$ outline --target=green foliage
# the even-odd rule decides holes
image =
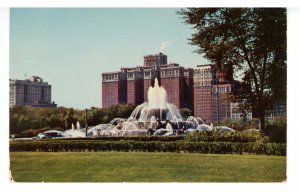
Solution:
[[[77,109],[61,107],[57,108],[40,108],[24,107],[14,107],[10,108],[10,134],[17,134],[18,136],[22,136],[33,137],[38,131],[48,127],[49,129],[60,128],[65,129],[70,129],[72,124],[76,125],[77,121],[83,126],[85,122],[85,110],[77,110]],[[93,107],[90,109],[88,109],[87,122],[88,126],[97,125],[103,123],[109,123],[113,118],[117,117],[124,118],[128,118],[136,106],[132,105],[115,105],[110,108],[97,108]]]
[[[119,151],[148,152],[180,152],[199,153],[222,154],[255,154],[278,155],[286,155],[286,144],[266,143],[244,143],[222,142],[170,142],[154,141],[150,142],[134,141],[105,141],[93,140],[89,141],[83,140],[75,140],[71,141],[65,140],[43,140],[39,141],[16,141],[10,142],[10,152],[19,151],[43,151],[47,152],[70,151]]]
[[[234,120],[228,119],[218,123],[214,123],[215,126],[222,125],[220,126],[225,125],[237,131],[242,131],[250,129],[259,129],[259,124],[258,120]]]
[[[266,126],[265,133],[266,135],[270,137],[270,139],[272,142],[281,143],[286,143],[287,139],[287,120],[286,116],[279,116],[281,117],[276,117],[273,119],[268,121]]]
[[[63,138],[59,140],[88,140],[86,141],[94,140],[111,141],[120,141],[124,140],[129,141],[175,141],[184,140],[184,136],[155,136],[151,135],[153,136],[102,136],[95,138]]]
[[[190,40],[190,44],[198,46],[197,52],[202,55],[216,65],[218,70],[227,72],[228,77],[239,74],[243,76],[242,92],[235,92],[235,100],[246,99],[251,104],[252,108],[261,120],[262,127],[264,130],[265,122],[265,112],[268,107],[274,103],[286,100],[287,70],[287,46],[286,37],[287,25],[286,8],[188,8],[178,12],[183,18],[186,24],[192,25],[195,31]]]
[[[180,108],[180,113],[183,119],[187,119],[188,117],[193,115],[192,111],[190,109],[186,108],[182,108],[181,110]]]
[[[226,132],[206,131],[195,131],[191,133],[189,133],[186,137],[186,141],[193,142],[240,142],[244,143],[251,142],[268,142],[269,140],[270,139],[259,132]]]

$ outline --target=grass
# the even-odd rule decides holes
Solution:
[[[281,156],[240,155],[224,154],[203,154],[181,153],[155,153],[133,152],[36,152],[10,152],[12,176],[16,182],[114,182],[280,182],[286,180],[286,156]]]

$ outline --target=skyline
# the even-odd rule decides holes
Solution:
[[[39,76],[52,85],[52,100],[60,106],[71,107],[78,109],[94,107],[102,107],[101,84],[102,79],[101,74],[105,72],[117,71],[122,67],[132,67],[143,64],[143,56],[162,52],[168,56],[168,63],[175,62],[185,67],[193,68],[200,64],[209,63],[204,58],[193,52],[197,47],[188,44],[188,39],[194,30],[184,24],[182,19],[175,13],[180,9],[174,8],[107,8],[53,9],[29,9],[15,8],[11,10],[10,29],[10,54],[9,79],[25,79],[24,75],[31,76]]]

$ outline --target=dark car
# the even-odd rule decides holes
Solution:
[[[32,138],[34,139],[42,139],[57,138],[64,137],[62,132],[60,131],[54,130],[50,130],[39,134],[35,137]]]

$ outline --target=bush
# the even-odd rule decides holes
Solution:
[[[274,119],[267,121],[266,127],[265,130],[265,134],[271,138],[269,139],[273,142],[280,143],[286,143],[287,139],[287,123],[286,114],[285,116],[275,117]]]
[[[117,141],[125,140],[126,141],[173,141],[184,140],[184,136],[99,136],[101,137],[93,138],[70,138],[60,139],[63,140],[92,140]]]
[[[42,140],[38,141],[14,141],[10,142],[10,152],[19,151],[40,151],[44,152],[71,151],[122,151],[129,152],[127,151],[138,152],[178,152],[201,153],[226,154],[255,154],[278,155],[286,155],[286,144],[266,143],[243,143],[221,142],[182,142],[184,141],[170,142],[154,141],[150,142],[134,141],[109,141],[89,140],[91,141],[77,140],[70,141],[62,140]]]
[[[189,133],[186,137],[186,141],[195,142],[215,142],[213,141],[222,142],[249,142],[268,142],[269,138],[263,135],[262,133],[258,132],[226,132],[208,131],[196,131]]]
[[[225,125],[237,131],[242,131],[250,129],[259,129],[259,121],[257,120],[237,120],[227,119],[219,123],[214,123],[215,126],[220,126]]]

